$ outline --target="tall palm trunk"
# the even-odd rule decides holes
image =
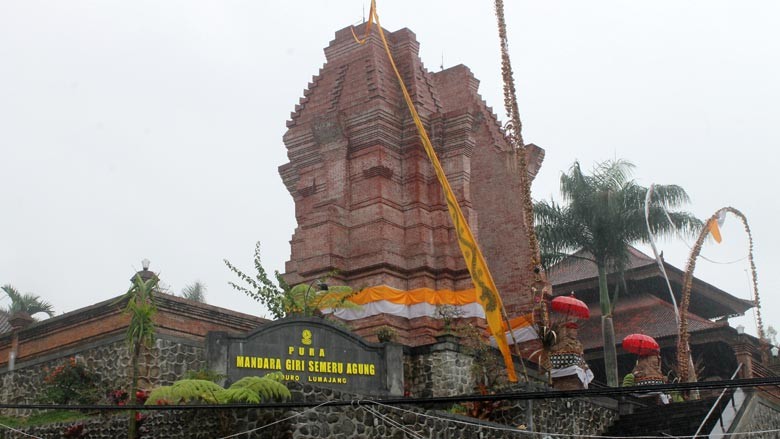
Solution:
[[[132,358],[132,365],[130,389],[130,393],[128,401],[129,404],[134,405],[137,403],[136,394],[138,390],[139,361],[140,357],[140,349],[143,347],[140,339],[135,342],[133,347]],[[132,410],[129,415],[128,432],[128,439],[135,439],[138,437],[137,430],[136,410]]]
[[[612,317],[612,312],[608,289],[606,266],[603,262],[597,262],[598,269],[599,287],[600,306],[602,315],[602,333],[604,348],[604,354],[605,372],[608,386],[617,387],[618,383],[617,356],[614,329]]]

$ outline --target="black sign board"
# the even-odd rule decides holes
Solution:
[[[261,376],[271,372],[281,373],[285,380],[342,390],[349,393],[368,394],[401,395],[403,387],[402,351],[399,345],[370,343],[320,318],[287,318],[267,324],[244,336],[232,336],[222,332],[209,333],[207,339],[207,355],[210,368],[226,374],[230,383],[246,376]]]

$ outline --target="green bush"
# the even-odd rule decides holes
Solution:
[[[50,371],[44,379],[44,386],[42,390],[41,402],[64,405],[73,404],[94,404],[100,399],[103,393],[98,385],[99,377],[84,366],[76,362],[74,358],[70,358],[69,360]]]

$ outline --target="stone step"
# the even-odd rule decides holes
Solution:
[[[715,402],[715,398],[696,401],[691,401],[666,405],[645,407],[632,414],[623,416],[604,433],[608,436],[627,436],[639,434],[647,434],[658,435],[662,434],[681,435],[689,435],[694,433]],[[714,423],[721,409],[717,409],[707,424]],[[726,403],[722,401],[719,405],[721,407]]]

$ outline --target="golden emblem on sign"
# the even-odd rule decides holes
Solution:
[[[310,330],[306,329],[302,331],[302,341],[301,339],[302,344],[307,345],[311,345],[312,343],[312,334]]]

